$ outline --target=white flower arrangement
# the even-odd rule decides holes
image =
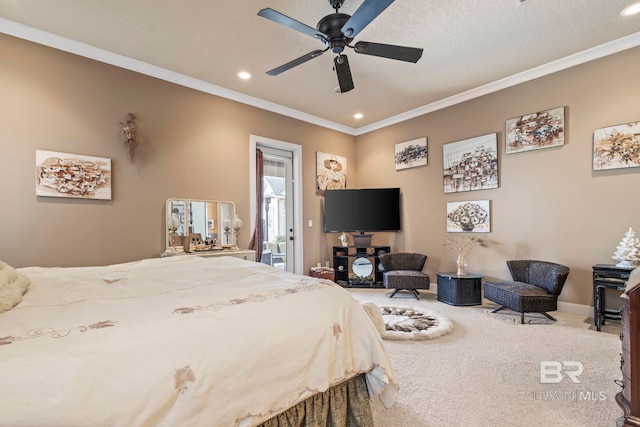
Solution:
[[[466,202],[447,214],[449,221],[461,227],[463,231],[471,231],[478,225],[486,223],[488,219],[488,213],[484,208],[477,204],[472,202]]]

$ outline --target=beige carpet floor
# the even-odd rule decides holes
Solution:
[[[487,301],[481,306],[455,307],[437,301],[435,293],[422,291],[420,300],[404,295],[389,299],[390,292],[385,289],[349,289],[350,293],[360,301],[372,301],[380,305],[403,305],[424,308],[446,316],[454,323],[454,330],[446,335],[428,341],[385,341],[400,388],[398,402],[387,410],[377,399],[373,405],[375,424],[380,427],[523,426],[614,427],[622,413],[615,401],[615,394],[621,389],[613,382],[620,379],[620,357],[619,322],[612,321],[601,333],[594,330],[593,320],[554,311],[557,322],[550,322],[540,315],[526,316],[531,323],[519,324],[519,316],[506,310],[503,315],[488,313],[495,305]],[[545,383],[540,376],[540,364],[544,361],[574,361],[582,363],[584,369],[576,384],[566,377],[558,383]]]

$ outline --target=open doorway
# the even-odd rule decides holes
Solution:
[[[251,156],[252,162],[250,167],[251,200],[255,200],[256,186],[256,149],[260,149],[263,154],[263,165],[264,177],[262,181],[263,196],[261,206],[252,203],[251,210],[251,217],[255,218],[256,209],[262,209],[263,253],[260,261],[286,271],[301,274],[303,261],[302,256],[302,219],[301,172],[299,167],[301,156],[301,146],[298,145],[256,136],[251,136]]]

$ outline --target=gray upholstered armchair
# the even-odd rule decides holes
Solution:
[[[556,320],[546,312],[557,310],[557,301],[569,274],[570,269],[566,266],[550,262],[531,260],[512,260],[506,262],[514,281],[485,282],[484,289],[484,297],[489,300],[501,305],[491,312],[495,312],[507,308],[521,313],[521,323],[524,323],[524,315],[528,312],[535,312],[540,313],[550,319]]]
[[[380,262],[383,267],[383,285],[387,288],[395,289],[390,298],[394,296],[398,291],[405,290],[410,291],[419,300],[419,289],[429,289],[430,283],[430,279],[428,275],[422,272],[422,270],[427,260],[427,256],[419,253],[387,253],[380,256]]]

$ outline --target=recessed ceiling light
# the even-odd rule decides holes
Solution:
[[[624,16],[630,16],[636,14],[640,12],[640,2],[636,2],[626,7],[621,11],[621,15]]]
[[[245,71],[241,71],[240,73],[239,71],[237,75],[240,79],[247,80],[251,78],[251,74],[250,73]]]
[[[363,118],[363,114],[361,113],[357,113],[352,116],[356,119],[361,119]]]

